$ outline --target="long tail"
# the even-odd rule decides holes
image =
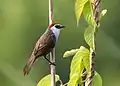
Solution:
[[[23,70],[24,74],[24,76],[29,74],[30,71],[36,59],[36,57],[32,54],[28,61]]]

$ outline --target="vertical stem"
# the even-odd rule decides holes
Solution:
[[[85,86],[92,86],[92,83],[95,71],[95,50],[94,52],[91,48],[90,50],[91,54],[90,59],[90,71],[91,71],[89,75],[90,75],[88,79],[88,81]],[[98,25],[100,20],[99,21],[100,8],[100,4],[101,0],[93,0],[92,4],[93,2],[93,13],[96,24]],[[95,35],[94,33],[94,37],[95,39]],[[97,28],[97,27],[96,26],[96,28]]]
[[[51,71],[51,86],[56,86],[55,79],[55,72],[56,74],[55,69],[55,65],[50,65]],[[55,47],[52,52],[50,54],[50,61],[54,63],[55,63]]]
[[[90,50],[91,53],[90,58],[90,72],[89,76],[88,81],[85,86],[92,86],[92,83],[95,71],[95,65],[94,67],[95,63],[95,50],[94,52],[91,48]]]
[[[53,0],[49,0],[49,25],[53,23],[53,15],[54,17],[53,12]],[[55,79],[55,65],[50,65],[51,73],[51,86],[56,86]],[[55,63],[55,47],[51,53],[50,51],[50,61],[53,63]]]
[[[96,23],[98,26],[99,20],[100,8],[100,4],[101,0],[94,0],[94,4],[95,4],[93,11],[95,12],[93,12]]]
[[[53,14],[53,0],[49,0],[49,25],[53,23],[54,23],[53,20],[54,15]]]

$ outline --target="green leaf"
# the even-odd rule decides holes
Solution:
[[[107,12],[107,9],[106,9],[102,10],[102,12],[100,14],[100,20],[104,17]]]
[[[77,25],[78,23],[80,18],[83,11],[84,6],[87,1],[88,3],[88,0],[76,0],[75,5],[75,13],[77,21]]]
[[[88,23],[90,25],[94,26],[96,24],[94,19],[92,7],[90,0],[85,4],[83,12],[83,14],[85,18],[85,19]]]
[[[88,52],[88,55],[87,53],[85,58],[83,58],[83,62],[85,69],[86,67],[87,72],[90,72],[90,52]]]
[[[76,73],[74,73],[71,77],[69,81],[67,86],[78,86],[78,82],[77,82],[80,75],[79,74],[79,73],[74,74]]]
[[[88,56],[89,54],[89,50],[83,46],[81,46],[79,50],[75,55],[72,60],[70,69],[71,71],[70,72],[70,76],[74,73],[76,72],[74,72],[77,68],[78,66],[78,69],[81,65],[82,59]],[[80,65],[80,66],[79,67],[79,65]]]
[[[73,49],[69,51],[67,51],[65,52],[63,56],[63,57],[67,57],[75,55],[79,50],[80,49]]]
[[[90,51],[86,48],[82,46],[81,46],[79,50],[75,55],[72,60],[70,70],[70,79],[68,83],[68,86],[77,86],[78,82],[78,80],[82,80],[80,79],[84,68],[84,67],[82,59],[83,61],[83,57],[84,59],[87,55],[88,57],[89,52]]]
[[[90,25],[86,30],[84,34],[84,37],[86,42],[90,47],[90,49],[91,47],[94,51],[95,49],[94,36],[95,30],[94,28],[96,28]]]
[[[48,75],[43,78],[38,82],[37,86],[51,86],[51,75],[50,74]],[[55,75],[56,81],[56,82],[60,80],[60,79],[59,75]]]
[[[95,73],[92,84],[94,85],[92,86],[102,86],[102,79],[100,75],[96,72]]]

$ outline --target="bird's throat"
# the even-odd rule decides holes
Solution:
[[[54,34],[56,38],[57,41],[60,33],[60,29],[57,29],[55,27],[51,28],[51,29]]]

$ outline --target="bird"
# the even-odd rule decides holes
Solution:
[[[60,34],[61,28],[63,28],[66,26],[59,24],[55,23],[51,23],[53,24],[50,24],[44,33],[38,40],[36,43],[31,55],[27,62],[27,63],[23,69],[24,75],[24,76],[29,74],[30,71],[33,65],[39,57],[44,57],[48,62],[49,60],[49,63],[55,65],[54,63],[50,62],[50,60],[47,58],[46,57],[53,49],[55,46]]]

